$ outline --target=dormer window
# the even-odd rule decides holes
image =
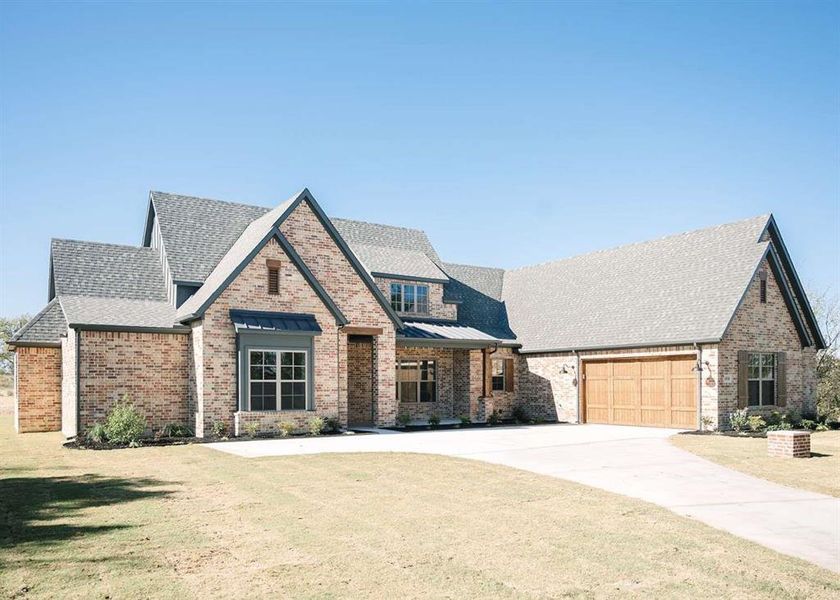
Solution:
[[[428,290],[428,286],[423,285],[392,283],[390,287],[391,303],[392,308],[398,312],[404,313],[427,314],[429,310]]]
[[[279,273],[280,265],[279,261],[269,260],[267,263],[267,268],[268,272],[267,277],[267,284],[268,294],[273,295],[279,295]]]

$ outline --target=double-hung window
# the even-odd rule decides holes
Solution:
[[[505,363],[504,359],[492,359],[491,371],[492,383],[492,391],[503,391],[506,389],[505,382]]]
[[[263,350],[249,350],[249,406],[251,411],[294,410],[305,410],[307,406],[307,351]]]
[[[748,358],[747,376],[748,384],[748,406],[757,406],[773,405],[776,401],[776,376],[777,366],[775,353],[749,353]]]
[[[391,305],[396,312],[425,314],[429,312],[428,286],[424,285],[394,283],[390,284]]]
[[[436,363],[432,360],[406,360],[397,362],[396,366],[397,374],[397,397],[402,402],[436,402]]]

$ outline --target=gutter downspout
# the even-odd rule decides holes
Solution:
[[[575,376],[577,380],[577,423],[579,424],[583,423],[582,412],[583,414],[583,399],[582,395],[583,379],[583,375],[581,371],[581,361],[579,353],[577,350],[573,350],[576,360],[576,369]]]

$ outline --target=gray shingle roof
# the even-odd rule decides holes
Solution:
[[[38,343],[55,344],[60,343],[60,337],[67,331],[67,323],[58,300],[54,298],[35,316],[11,337],[10,343],[34,344]]]
[[[441,263],[440,259],[424,231],[416,229],[371,223],[346,219],[330,218],[333,224],[347,244],[352,248],[357,244],[369,246],[376,246],[423,253],[436,263]]]
[[[156,301],[116,298],[65,295],[58,298],[66,316],[67,322],[71,325],[108,326],[148,328],[173,328],[176,324],[176,308],[167,301]]]
[[[270,210],[269,208],[153,191],[150,197],[159,220],[163,242],[173,279],[177,281],[203,282],[250,223]]]
[[[167,294],[158,252],[150,248],[71,240],[53,239],[51,246],[52,272],[55,296],[63,295],[113,297],[148,300],[166,300]]]
[[[768,215],[747,220],[505,272],[502,297],[506,305],[511,325],[525,351],[668,344],[720,339],[768,245],[758,240],[769,220]]]
[[[512,340],[515,336],[508,322],[507,312],[504,304],[501,300],[504,273],[502,269],[447,263],[443,263],[442,267],[451,280],[444,286],[445,299],[460,302],[458,309],[458,322],[481,330],[499,339]]]
[[[272,229],[274,225],[303,192],[300,192],[266,213],[249,223],[245,229],[209,274],[201,288],[186,301],[177,311],[178,319],[183,319],[196,312],[224,285],[226,281]]]
[[[398,275],[423,279],[433,279],[446,281],[448,276],[425,254],[421,252],[381,246],[368,245],[347,242],[353,252],[366,268],[369,273],[392,275]]]

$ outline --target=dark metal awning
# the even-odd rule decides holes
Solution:
[[[245,331],[250,332],[272,332],[281,333],[320,334],[322,331],[313,315],[309,314],[243,310],[231,309],[230,315],[237,333]]]
[[[406,345],[415,345],[449,347],[470,347],[479,348],[504,343],[506,342],[475,328],[451,322],[438,322],[404,321],[405,326],[397,335],[397,342]]]

